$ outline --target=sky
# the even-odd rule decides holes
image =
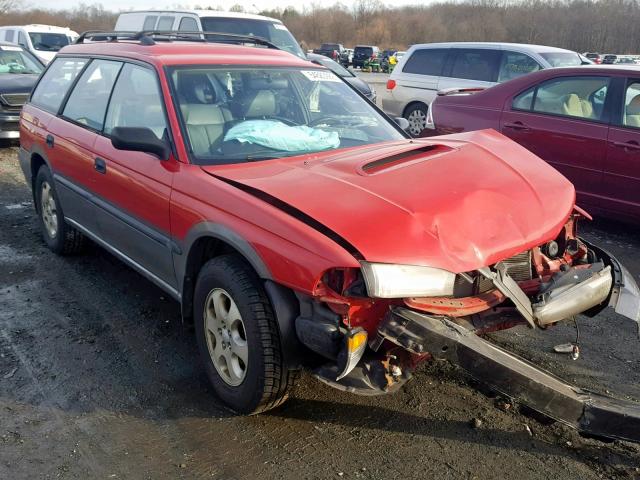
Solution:
[[[318,6],[331,6],[338,0],[314,0],[310,1],[292,0],[204,0],[200,1],[160,0],[82,0],[86,4],[101,3],[105,9],[116,11],[121,10],[135,10],[157,8],[170,8],[179,5],[183,7],[188,7],[193,5],[206,6],[216,6],[229,7],[235,4],[241,4],[247,12],[253,13],[263,9],[271,9],[280,7],[293,6],[302,11],[305,5],[313,3]],[[26,0],[26,4],[31,7],[51,9],[63,9],[76,7],[81,3],[77,0]],[[395,5],[410,4],[422,4],[430,2],[423,0],[393,0],[393,2],[382,2]],[[350,6],[355,3],[355,0],[340,0],[344,4]]]

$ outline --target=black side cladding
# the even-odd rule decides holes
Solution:
[[[362,253],[353,245],[337,233],[303,212],[289,204],[271,195],[253,187],[213,174],[210,174],[215,178],[266,202],[271,205],[296,218],[329,238],[346,250],[358,260],[364,260]]]

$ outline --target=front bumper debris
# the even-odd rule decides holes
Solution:
[[[533,365],[525,360],[484,340],[469,330],[454,323],[444,317],[419,313],[403,307],[393,307],[377,331],[381,337],[417,354],[429,352],[433,358],[447,360],[461,367],[476,379],[488,385],[497,391],[550,417],[575,428],[586,435],[640,442],[640,404],[607,397],[572,386]]]
[[[609,305],[619,314],[636,322],[640,332],[640,290],[630,273],[609,253],[581,239],[596,255],[601,260],[588,268],[573,268],[563,274],[568,278],[569,282],[564,281],[562,286],[551,290],[543,295],[541,300],[533,304],[527,295],[509,274],[508,267],[501,263],[496,264],[495,271],[486,266],[478,271],[483,275],[492,280],[497,289],[512,301],[521,315],[525,318],[531,327],[546,326],[582,313],[593,317]]]

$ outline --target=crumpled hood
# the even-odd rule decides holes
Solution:
[[[205,171],[222,179],[263,192],[307,215],[339,235],[369,261],[433,266],[455,272],[469,271],[497,262],[554,238],[566,221],[574,206],[575,191],[571,183],[546,163],[514,142],[492,130],[486,130],[420,140],[393,142],[291,158],[244,164],[202,167]]]

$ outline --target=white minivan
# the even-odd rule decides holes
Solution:
[[[417,135],[428,126],[427,118],[429,106],[436,97],[439,91],[448,89],[485,88],[542,69],[557,67],[577,66],[585,63],[578,53],[568,50],[545,46],[509,43],[464,42],[413,45],[400,60],[387,81],[387,91],[382,100],[383,110],[392,117],[405,117],[409,122],[409,133]]]
[[[277,19],[259,15],[209,10],[150,10],[148,11],[136,11],[121,13],[118,18],[114,30],[118,32],[163,31],[178,31],[191,32],[198,31],[222,33],[257,36],[269,41],[281,49],[305,59],[305,55],[299,44],[283,23]]]
[[[68,28],[48,25],[32,24],[31,25],[13,26],[4,26],[0,27],[0,41],[18,44],[41,60],[45,64],[49,63],[60,49],[68,44],[73,43],[78,36],[76,32]]]

